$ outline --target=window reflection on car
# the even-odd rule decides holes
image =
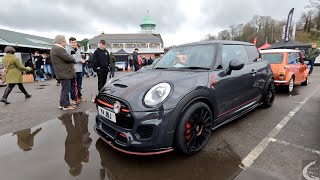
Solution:
[[[213,62],[215,54],[215,45],[199,45],[197,46],[185,46],[171,49],[170,51],[163,56],[153,68],[156,69],[179,69],[181,68],[186,69],[189,67],[197,67],[205,69],[212,67]],[[190,69],[194,69],[196,68],[192,68]]]

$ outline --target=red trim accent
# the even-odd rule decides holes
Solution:
[[[120,132],[119,135],[122,137],[126,138],[126,135],[124,133]]]
[[[261,98],[261,94],[260,96],[257,96],[257,97],[253,99],[238,106],[232,109],[222,113],[219,115],[217,116],[220,117],[228,113],[237,109],[240,109],[241,107],[254,101],[257,99]]]
[[[111,105],[105,102],[98,99],[97,101],[102,104],[108,107],[113,109],[113,105]]]
[[[96,101],[112,109],[114,108],[114,106],[110,104],[105,102],[98,99]],[[126,113],[129,113],[130,111],[126,109],[122,109],[120,110]]]
[[[133,152],[124,150],[114,146],[110,141],[108,141],[105,139],[95,130],[95,131],[102,140],[104,141],[113,148],[119,151],[127,154],[136,155],[147,156],[152,155],[156,155],[166,153],[173,151],[173,148],[171,148],[167,150],[160,151],[154,152]]]

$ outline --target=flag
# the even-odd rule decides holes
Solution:
[[[253,44],[256,45],[257,43],[257,37],[255,37],[254,40]]]
[[[290,38],[289,36],[292,23],[292,19],[294,10],[294,8],[292,8],[288,15],[287,23],[285,31],[285,42],[287,42],[291,39]]]

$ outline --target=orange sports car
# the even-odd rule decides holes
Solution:
[[[307,86],[308,84],[308,79],[309,71],[308,67],[304,62],[301,52],[297,50],[285,49],[272,49],[270,50],[261,50],[260,52],[262,56],[262,58],[270,63],[274,74],[275,81],[275,85],[278,87],[284,87],[287,92],[292,92],[294,88],[294,86],[299,84]]]

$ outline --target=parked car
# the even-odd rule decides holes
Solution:
[[[292,92],[294,88],[294,86],[299,84],[307,86],[308,84],[308,80],[309,70],[306,64],[305,64],[300,51],[288,49],[273,49],[271,50],[261,50],[260,53],[261,53],[264,60],[268,61],[271,65],[273,72],[274,72],[275,82],[276,87],[284,87],[287,92]]]
[[[188,44],[174,47],[161,58],[152,68],[130,74],[123,77],[109,80],[99,94],[91,99],[96,103],[97,111],[95,130],[104,141],[114,148],[125,153],[140,155],[147,155],[158,154],[176,150],[189,155],[196,153],[202,150],[211,137],[211,131],[249,112],[259,106],[271,107],[275,98],[275,90],[273,73],[268,62],[260,59],[258,50],[253,44],[233,41],[210,41]]]
[[[320,56],[318,56],[315,61],[315,65],[320,65]],[[319,47],[318,49],[320,49]]]
[[[121,62],[115,62],[115,67],[116,65],[115,70],[117,71],[121,70],[126,69],[127,65],[127,63],[123,61],[124,62],[119,61]]]

